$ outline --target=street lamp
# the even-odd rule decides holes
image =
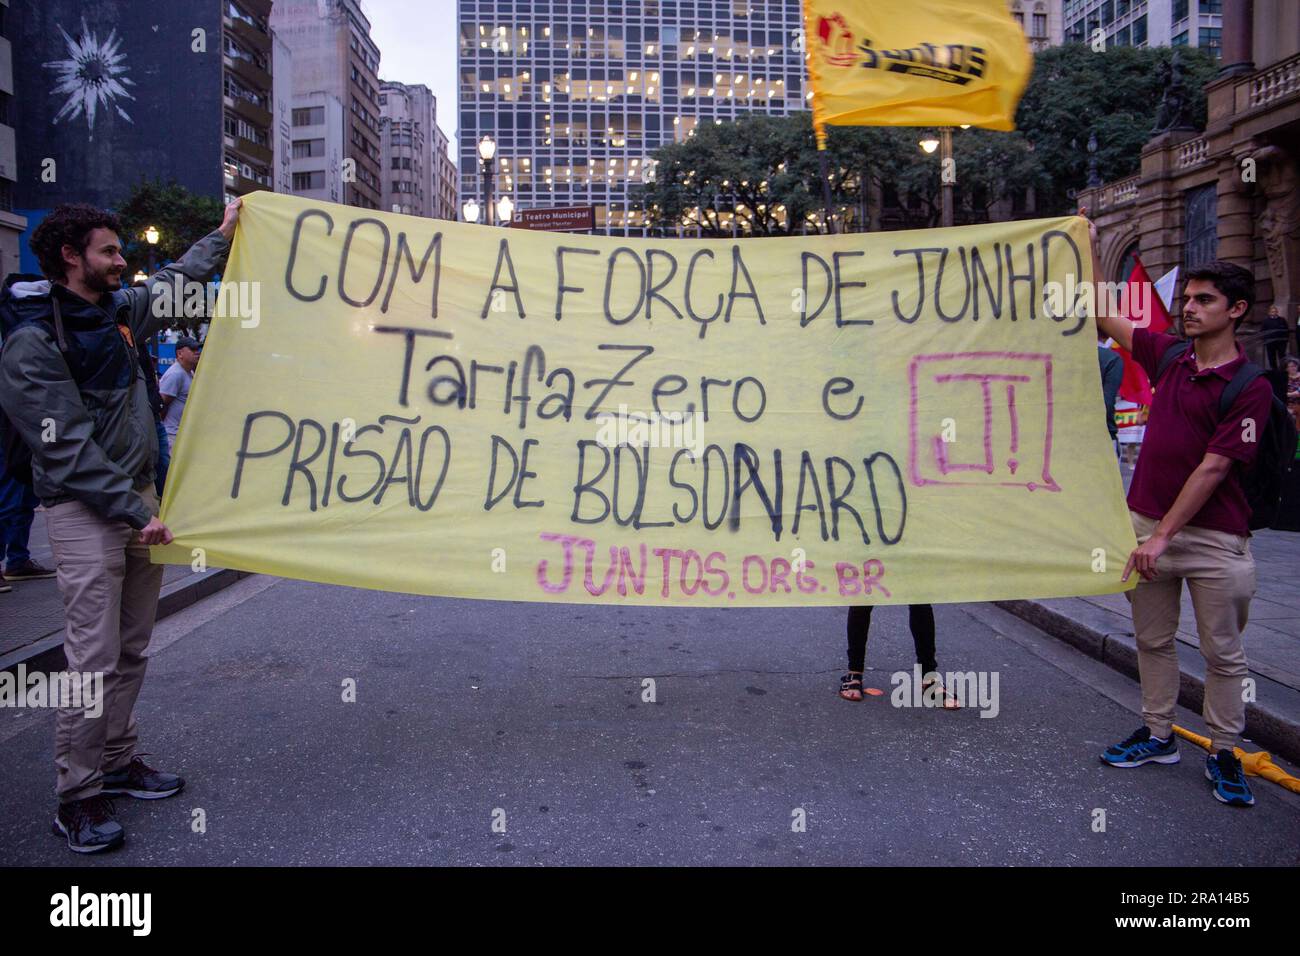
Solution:
[[[1087,175],[1087,188],[1095,189],[1101,186],[1101,180],[1099,175],[1096,154],[1099,146],[1095,131],[1090,133],[1086,146],[1088,154]]]
[[[478,202],[474,199],[470,199],[463,204],[463,213],[465,221],[476,224],[479,220],[481,210]]]
[[[940,146],[938,139],[931,134],[926,134],[928,135],[917,143],[926,154],[932,154]]]
[[[139,284],[148,280],[148,276],[143,270],[138,270],[133,277],[133,283]]]
[[[509,194],[501,196],[496,205],[496,210],[498,222],[503,224],[508,225],[512,222],[514,209],[515,205]]]
[[[495,173],[493,162],[496,153],[497,145],[490,135],[484,135],[478,144],[477,150],[479,155],[484,187],[484,198],[483,205],[486,224],[491,225],[492,211],[492,180]]]
[[[149,225],[144,232],[144,237],[148,245],[148,273],[151,274],[155,271],[155,248],[160,239],[160,232],[155,226]]]

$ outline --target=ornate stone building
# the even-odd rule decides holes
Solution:
[[[1246,339],[1272,304],[1277,306],[1294,331],[1300,306],[1300,5],[1293,0],[1239,0],[1223,6],[1223,66],[1207,87],[1208,119],[1204,132],[1186,127],[1180,77],[1171,75],[1156,132],[1143,151],[1138,175],[1082,191],[1079,199],[1099,225],[1103,279],[1116,280],[1127,276],[1134,254],[1139,254],[1153,280],[1176,265],[1184,267],[1213,258],[1227,259],[1252,266],[1257,280],[1257,306],[1245,329]]]

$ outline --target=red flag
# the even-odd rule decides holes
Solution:
[[[1135,256],[1135,264],[1128,280],[1122,305],[1125,317],[1140,328],[1145,328],[1153,332],[1164,332],[1172,326],[1166,309],[1139,258]],[[1122,398],[1135,403],[1150,406],[1152,399],[1151,385],[1145,372],[1133,359],[1130,353],[1116,344],[1111,347],[1121,355],[1124,365],[1124,374],[1119,393]]]

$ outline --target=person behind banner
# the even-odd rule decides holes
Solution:
[[[909,624],[917,660],[922,676],[921,687],[922,695],[942,696],[942,706],[947,709],[958,709],[960,705],[956,697],[943,687],[935,655],[935,618],[932,604],[914,604],[909,606]],[[848,648],[848,672],[840,678],[839,694],[843,699],[854,702],[863,700],[863,675],[865,664],[865,655],[873,609],[871,605],[856,605],[848,608],[847,626]]]
[[[1131,768],[1147,763],[1174,764],[1180,759],[1172,728],[1181,680],[1175,641],[1184,579],[1192,596],[1201,650],[1206,662],[1203,716],[1213,741],[1205,772],[1217,800],[1233,806],[1251,806],[1255,801],[1234,751],[1246,723],[1242,687],[1249,674],[1242,638],[1257,580],[1250,548],[1249,509],[1240,476],[1256,459],[1260,443],[1253,437],[1269,420],[1273,389],[1262,375],[1251,379],[1222,418],[1218,408],[1220,396],[1247,359],[1234,334],[1253,303],[1255,279],[1251,271],[1231,262],[1217,261],[1189,270],[1185,277],[1183,327],[1192,347],[1163,366],[1160,359],[1180,342],[1175,336],[1134,327],[1127,319],[1098,313],[1098,328],[1130,351],[1156,386],[1145,438],[1127,499],[1139,547],[1131,553],[1122,576],[1126,581],[1135,569],[1141,580],[1127,595],[1131,602],[1138,654],[1144,725],[1100,755],[1109,766]],[[1094,276],[1098,273],[1095,227],[1093,231]]]
[[[0,356],[0,404],[30,453],[32,486],[43,503],[66,615],[64,646],[69,672],[102,681],[103,697],[93,718],[87,708],[59,707],[55,746],[57,810],[52,828],[77,853],[98,852],[123,843],[125,831],[115,819],[111,793],[151,800],[172,796],[185,786],[181,777],[149,767],[138,752],[134,707],[146,670],[146,653],[155,619],[164,568],[149,562],[149,545],[170,543],[173,535],[159,519],[154,479],[159,451],[155,421],[135,346],[156,332],[168,309],[152,307],[178,280],[208,282],[228,254],[242,201],[228,204],[220,227],[142,285],[124,289],[121,226],[114,214],[81,203],[58,206],[34,231],[29,242],[46,277],[10,276],[0,292],[0,327],[5,341]]]
[[[154,418],[155,430],[159,445],[159,455],[156,467],[155,490],[160,500],[162,499],[166,477],[170,462],[170,448],[162,422],[163,404],[159,388],[159,379],[156,369],[156,363],[147,342],[140,342],[137,348],[137,354],[148,391],[149,403]]]
[[[1119,457],[1118,425],[1116,421],[1116,403],[1123,380],[1124,366],[1122,357],[1116,352],[1105,344],[1106,337],[1099,332],[1098,341],[1100,371],[1108,432],[1117,458]]]

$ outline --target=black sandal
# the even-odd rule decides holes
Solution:
[[[847,701],[854,702],[860,702],[866,698],[863,690],[862,675],[845,674],[841,676],[839,693],[841,698]],[[845,696],[845,692],[850,692],[856,690],[859,696],[856,698]]]
[[[922,698],[933,686],[938,685],[943,694],[942,709],[951,710],[961,709],[961,703],[953,693],[943,684],[941,679],[935,676],[923,679],[922,686]]]

